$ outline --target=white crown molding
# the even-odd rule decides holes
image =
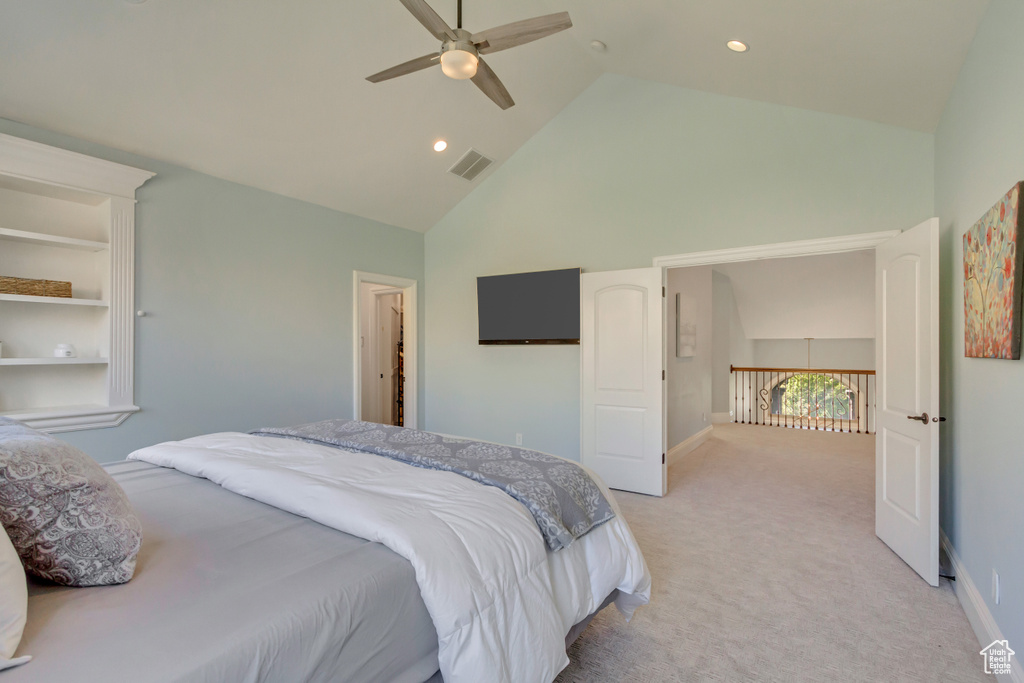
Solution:
[[[830,254],[871,249],[899,234],[899,230],[888,231],[760,245],[655,257],[652,264],[656,267],[669,268],[707,265],[777,258]]]
[[[134,200],[136,189],[156,174],[151,172],[0,133],[0,175],[13,177],[105,196],[113,196]]]
[[[940,528],[940,541],[950,560],[955,575],[954,587],[956,595],[978,640],[980,647],[987,647],[990,643],[1005,639],[992,614],[966,569],[956,550],[944,532]],[[995,679],[1003,683],[1024,683],[1024,668],[1016,654],[1011,661],[1011,673],[1007,675],[997,675]],[[978,663],[979,671],[982,665],[980,656]]]

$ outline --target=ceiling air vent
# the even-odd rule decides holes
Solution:
[[[449,172],[462,178],[471,181],[475,178],[493,163],[493,160],[486,157],[473,149],[469,149],[449,170]]]

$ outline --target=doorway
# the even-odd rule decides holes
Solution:
[[[670,268],[667,273],[666,408],[669,465],[700,445],[709,434],[713,423],[735,422],[740,424],[873,434],[876,306],[874,249],[838,253],[754,260],[734,263]]]
[[[404,396],[403,309],[403,290],[366,282],[361,285],[360,297],[363,303],[363,314],[360,323],[360,347],[362,363],[360,398],[362,420],[403,427]]]
[[[938,218],[934,218],[905,231],[892,231],[654,258],[653,268],[581,274],[581,461],[603,477],[610,487],[664,496],[667,481],[666,444],[667,369],[669,348],[676,348],[676,330],[667,329],[667,268],[700,266],[875,249],[877,406],[875,411],[876,535],[932,585],[938,584],[938,376]],[[630,424],[614,425],[598,417],[613,410],[634,416]],[[615,467],[629,463],[631,477],[643,479],[643,489],[618,474]],[[626,398],[645,395],[643,404],[628,404]],[[654,318],[658,323],[655,332],[643,332]],[[661,384],[661,392],[638,391]],[[649,435],[661,431],[660,443]],[[619,391],[597,391],[607,385]],[[693,337],[689,327],[680,336]]]
[[[417,341],[416,282],[408,279],[356,271],[354,278],[353,348],[354,352],[353,413],[355,419],[413,428],[417,428]]]

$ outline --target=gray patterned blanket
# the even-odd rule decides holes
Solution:
[[[595,527],[613,518],[615,513],[597,485],[582,467],[573,462],[542,453],[521,448],[443,436],[435,433],[362,421],[337,419],[285,428],[266,428],[253,431],[253,435],[295,439],[317,444],[375,454],[424,468],[453,472],[483,484],[498,487],[518,501],[532,514],[549,548],[555,550],[563,548]]]

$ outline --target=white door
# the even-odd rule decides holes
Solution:
[[[939,433],[938,338],[938,219],[934,218],[876,247],[876,369],[878,373],[876,451],[876,535],[934,587],[938,585],[939,538],[938,521],[938,437]]]
[[[377,340],[378,350],[376,369],[378,376],[378,391],[377,422],[385,424],[392,424],[392,411],[394,387],[392,374],[396,367],[394,348],[394,338],[398,333],[395,324],[399,295],[393,294],[378,294],[376,298],[377,302]]]
[[[582,432],[582,463],[598,473],[611,488],[659,496],[666,492],[666,468],[664,463],[663,394],[663,319],[664,305],[661,267],[631,270],[584,273],[581,277]]]
[[[391,335],[389,352],[390,358],[389,374],[391,385],[391,403],[388,414],[389,418],[389,424],[402,426],[399,411],[399,399],[402,395],[402,382],[400,360],[400,347],[402,330],[401,295],[395,295],[395,305],[391,305]]]

